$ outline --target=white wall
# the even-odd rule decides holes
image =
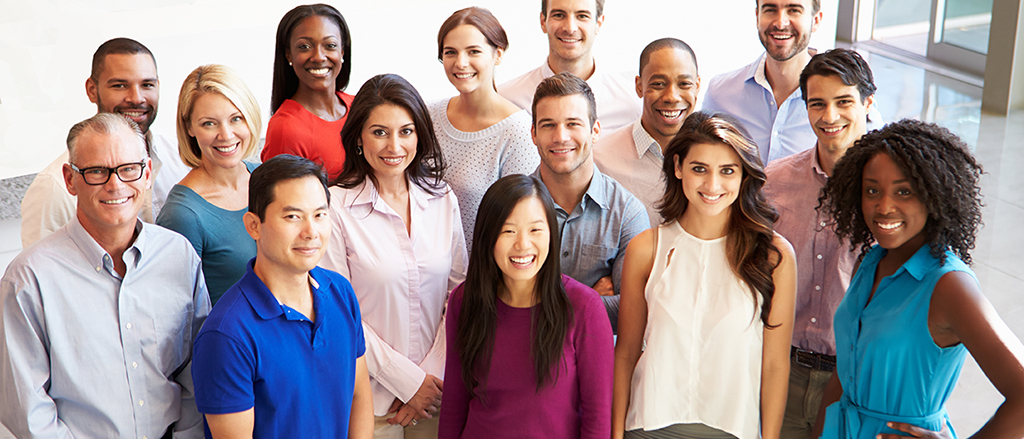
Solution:
[[[37,172],[62,151],[69,126],[96,113],[83,91],[95,47],[111,37],[128,36],[147,45],[157,58],[162,88],[160,111],[152,129],[173,139],[175,106],[181,81],[196,66],[208,63],[223,63],[240,72],[267,113],[269,102],[276,23],[286,11],[303,2],[263,0],[0,0],[0,179]],[[457,9],[472,5],[488,7],[504,25],[511,44],[497,75],[500,83],[540,64],[547,52],[546,37],[539,31],[539,0],[492,0],[468,1],[440,0],[330,1],[345,15],[353,34],[353,76],[348,90],[354,94],[363,81],[376,74],[390,72],[405,76],[429,102],[454,93],[436,59],[436,32],[443,20]],[[641,48],[654,39],[667,36],[683,39],[695,49],[703,79],[745,65],[762,51],[756,35],[753,1],[747,0],[723,0],[712,2],[693,0],[606,0],[606,20],[597,40],[596,51],[600,68],[635,73]],[[825,18],[810,45],[824,50],[834,46],[836,0],[822,0]]]

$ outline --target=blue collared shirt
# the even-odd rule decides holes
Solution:
[[[254,258],[249,264],[245,275],[223,295],[196,339],[193,373],[198,407],[203,413],[218,414],[234,413],[254,409],[255,419],[253,437],[343,437],[348,430],[355,380],[356,359],[365,353],[365,344],[358,303],[350,283],[338,273],[316,267],[309,274],[315,321],[281,303],[253,271]]]
[[[560,233],[561,253],[561,272],[588,286],[592,286],[603,277],[611,275],[616,296],[603,296],[614,330],[617,322],[618,296],[626,247],[632,238],[650,227],[650,222],[644,205],[619,183],[601,173],[595,166],[592,180],[580,203],[570,212],[566,212],[561,206],[555,205]],[[539,168],[531,175],[542,182]]]
[[[0,420],[17,437],[158,438],[175,422],[176,437],[201,437],[201,420],[195,406],[189,370],[192,343],[211,307],[199,260],[190,243],[181,236],[153,224],[136,223],[136,239],[123,255],[127,273],[123,278],[116,273],[111,256],[87,233],[76,216],[65,226],[22,252],[9,266],[0,284],[0,297],[3,301],[0,355]]]
[[[751,64],[737,70],[714,77],[710,82],[705,93],[702,109],[725,112],[739,119],[758,147],[763,164],[803,151],[816,144],[817,138],[810,124],[805,102],[799,87],[781,103],[776,104],[774,95],[765,75],[765,65],[767,54],[765,53]],[[868,131],[883,127],[883,119],[876,106],[872,106],[867,127]]]

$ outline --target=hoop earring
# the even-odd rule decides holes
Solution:
[[[361,146],[357,146],[357,151],[356,149],[357,155],[362,155],[363,153],[362,147]]]

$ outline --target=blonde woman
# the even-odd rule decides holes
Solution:
[[[203,65],[192,71],[184,81],[179,95],[176,125],[180,158],[193,169],[170,191],[166,202],[157,219],[157,224],[182,234],[190,241],[203,261],[205,279],[214,305],[227,289],[240,279],[246,270],[246,263],[256,255],[255,243],[245,230],[242,218],[248,207],[248,185],[250,173],[257,165],[243,161],[255,152],[261,127],[261,117],[256,99],[238,75],[224,65]]]

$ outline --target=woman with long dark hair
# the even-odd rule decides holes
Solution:
[[[666,193],[657,206],[665,222],[635,237],[627,248],[624,264],[616,350],[612,438],[705,438],[778,439],[788,390],[790,344],[794,315],[796,270],[792,246],[771,228],[778,215],[761,193],[766,178],[755,145],[744,136],[730,117],[715,113],[700,112],[690,115],[666,150],[663,171],[666,178]]]
[[[296,6],[282,18],[277,29],[271,102],[271,118],[268,124],[265,144],[261,157],[264,161],[276,155],[286,153],[307,158],[323,166],[332,180],[340,173],[345,157],[340,135],[354,97],[344,92],[349,83],[351,68],[351,40],[348,25],[338,10],[326,3]]]
[[[375,419],[375,438],[437,438],[437,420],[435,414],[440,403],[444,365],[444,308],[449,292],[465,279],[467,259],[457,199],[442,180],[444,165],[424,103],[412,85],[398,75],[387,74],[368,79],[354,98],[348,120],[341,134],[348,156],[341,174],[330,186],[332,237],[321,266],[337,271],[350,280],[360,304],[367,344],[367,364],[371,379]]]
[[[837,354],[836,372],[825,390],[817,424],[822,438],[956,437],[944,406],[954,387],[968,351],[1006,400],[975,437],[1024,437],[1024,348],[981,292],[977,279],[969,267],[976,234],[981,221],[980,166],[961,140],[943,127],[905,119],[864,135],[839,162],[823,190],[822,207],[834,220],[836,233],[861,249],[861,261],[834,319]]]
[[[603,302],[594,290],[560,273],[559,262],[560,248],[554,204],[543,183],[522,174],[502,177],[486,191],[479,208],[466,282],[452,292],[447,315],[447,343],[446,384],[439,438],[514,438],[535,437],[604,439],[608,437],[612,371],[612,334]]]
[[[471,245],[477,208],[487,188],[500,177],[518,173],[531,174],[541,162],[530,135],[531,119],[529,114],[497,93],[495,83],[495,72],[509,43],[505,32],[498,20],[485,8],[471,7],[454,12],[442,25],[438,33],[438,60],[442,62],[446,76],[460,94],[430,104],[429,108],[439,142],[450,164],[445,180],[451,185],[459,200],[467,242]]]

